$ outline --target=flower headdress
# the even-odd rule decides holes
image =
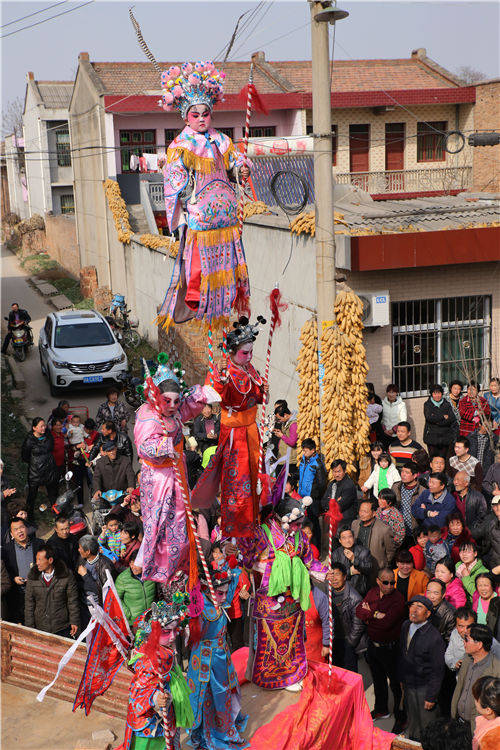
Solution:
[[[175,622],[181,627],[187,624],[188,616],[189,595],[181,592],[175,592],[169,602],[163,601],[153,602],[151,608],[138,617],[134,624],[137,628],[134,641],[134,646],[136,650],[140,650],[141,646],[147,641],[153,629],[153,623],[157,622],[162,629],[166,629],[171,623]]]
[[[281,521],[282,528],[285,532],[289,529],[289,525],[295,521],[302,520],[306,513],[306,508],[312,504],[312,498],[308,496],[298,499],[294,499],[286,495],[277,505],[275,509],[275,513]]]
[[[144,384],[137,387],[137,391],[143,398],[149,400],[154,409],[161,393],[158,386],[163,382],[167,380],[172,380],[179,386],[181,395],[184,395],[189,389],[183,378],[185,373],[179,361],[174,362],[171,368],[168,365],[169,356],[164,352],[160,352],[157,357],[158,365],[152,374],[145,360],[143,360],[143,365],[145,377]]]
[[[248,318],[242,315],[237,322],[233,323],[233,330],[229,331],[227,338],[227,347],[229,351],[234,351],[241,345],[255,341],[259,331],[258,324],[264,325],[266,321],[260,314],[257,318],[257,322],[255,325],[251,325]]]
[[[222,100],[223,94],[223,84],[225,73],[216,69],[212,61],[199,61],[194,63],[186,62],[180,66],[174,64],[161,74],[161,83],[163,90],[162,99],[159,103],[165,111],[179,110],[184,120],[190,107],[199,104],[205,104],[211,111],[217,102]]]
[[[214,588],[219,588],[222,586],[230,584],[234,574],[233,573],[231,568],[228,564],[221,569],[214,570],[211,574],[212,582]],[[208,581],[200,575],[200,583],[203,589],[208,589]]]

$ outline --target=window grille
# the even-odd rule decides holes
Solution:
[[[64,129],[57,130],[55,134],[56,138],[57,165],[62,167],[71,166],[71,157],[70,144],[69,129]]]
[[[130,172],[130,157],[133,153],[140,157],[144,153],[156,153],[156,130],[129,130],[125,131],[121,130],[120,135],[121,165],[122,173]]]
[[[256,137],[274,137],[276,134],[276,126],[255,126],[249,128],[249,137],[253,138]],[[243,127],[243,136],[245,131]]]
[[[72,214],[75,212],[74,199],[74,194],[64,194],[60,196],[61,214]]]

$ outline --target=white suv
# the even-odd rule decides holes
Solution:
[[[38,344],[42,374],[48,377],[51,393],[56,396],[62,388],[77,387],[85,387],[96,384],[107,385],[120,383],[120,374],[128,370],[128,362],[124,351],[116,339],[110,326],[101,314],[93,310],[65,310],[49,314],[41,331]]]

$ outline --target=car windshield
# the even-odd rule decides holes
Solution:
[[[96,323],[85,323],[56,326],[54,340],[54,348],[74,348],[100,346],[109,345],[115,343],[111,333],[107,326],[101,322]]]

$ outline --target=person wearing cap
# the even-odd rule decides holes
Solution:
[[[398,666],[399,678],[404,688],[405,708],[408,719],[407,732],[409,739],[420,741],[423,729],[439,715],[437,700],[444,674],[444,662],[445,644],[440,634],[430,621],[434,608],[429,598],[423,595],[416,595],[409,601],[409,619],[404,622],[401,629]],[[393,731],[401,731],[404,727],[395,727]]]
[[[102,447],[102,457],[97,463],[94,471],[92,487],[92,493],[93,499],[97,499],[104,492],[111,490],[127,491],[127,494],[133,492],[135,481],[135,476],[130,459],[125,455],[118,456],[116,443],[107,440]]]

